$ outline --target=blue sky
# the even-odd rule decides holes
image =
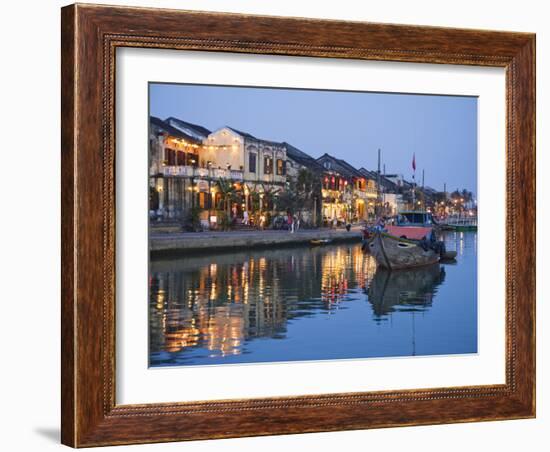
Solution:
[[[402,173],[407,180],[412,179],[412,155],[416,155],[416,181],[421,184],[422,170],[425,169],[425,184],[441,191],[446,181],[448,191],[465,188],[477,194],[477,98],[473,97],[285,89],[168,84],[151,83],[150,88],[150,114],[164,119],[170,115],[214,130],[227,125],[242,130],[264,139],[288,142],[316,158],[327,153],[346,160],[357,168],[362,166],[376,171],[378,147],[382,150],[382,160],[387,173]]]

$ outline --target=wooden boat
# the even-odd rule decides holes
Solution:
[[[428,227],[412,227],[388,226],[384,231],[375,231],[372,239],[368,244],[369,250],[377,261],[379,266],[392,270],[424,266],[439,262],[441,252],[439,242],[436,242],[433,236],[433,229]]]
[[[313,239],[309,241],[311,245],[318,246],[327,244],[331,243],[332,240],[328,239]]]

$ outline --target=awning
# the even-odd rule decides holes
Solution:
[[[428,236],[431,232],[433,228],[427,227],[414,227],[392,226],[387,226],[386,229],[389,234],[398,237],[405,237],[412,240],[420,240]]]

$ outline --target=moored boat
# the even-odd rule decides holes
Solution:
[[[330,243],[333,241],[330,239],[312,239],[311,241],[310,239],[310,244],[316,246],[325,245]]]
[[[436,240],[436,228],[437,224],[430,212],[412,211],[406,211],[398,214],[393,221],[393,225],[379,225],[369,231],[369,239],[363,241],[363,248],[368,249],[377,261],[379,266],[389,269],[401,269],[417,267],[437,263],[446,253],[444,242]]]
[[[380,266],[391,270],[418,267],[433,264],[439,262],[441,250],[438,247],[439,243],[431,239],[432,229],[419,227],[407,228],[396,226],[388,227],[386,231],[376,231],[372,239],[368,244],[369,250],[375,258]],[[421,238],[418,235],[423,234]]]
[[[445,229],[450,230],[461,232],[470,231],[477,231],[477,217],[473,216],[452,216],[447,219],[445,226]]]

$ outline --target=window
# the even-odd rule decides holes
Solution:
[[[187,156],[187,165],[189,165],[194,167],[198,167],[199,163],[199,160],[197,155],[190,153],[188,153]]]
[[[286,161],[281,159],[277,159],[277,175],[286,175]]]
[[[166,165],[170,166],[174,166],[176,163],[176,151],[172,149],[168,148],[166,148],[165,151],[165,159]]]
[[[331,162],[329,161],[325,161],[323,164],[324,168],[329,169],[331,169]]]
[[[264,156],[264,174],[272,174],[273,172],[273,161],[271,157],[266,156],[265,158]]]
[[[256,153],[249,153],[249,172],[254,173],[256,172]]]
[[[186,153],[182,151],[177,151],[176,158],[176,165],[181,166],[181,165],[185,165],[186,155],[185,155]]]

